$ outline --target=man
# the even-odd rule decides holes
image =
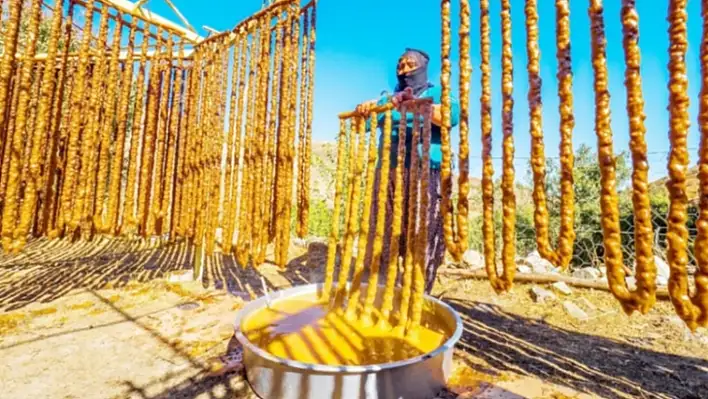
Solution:
[[[392,217],[395,188],[395,175],[394,170],[397,166],[397,159],[401,113],[399,112],[401,103],[412,98],[432,98],[433,102],[431,120],[429,196],[428,219],[428,232],[425,261],[426,279],[425,293],[431,293],[437,271],[444,259],[445,250],[443,232],[443,220],[440,207],[441,203],[440,186],[440,167],[442,159],[441,146],[441,127],[442,123],[441,88],[428,81],[428,69],[429,57],[423,50],[407,49],[399,59],[397,67],[397,84],[392,96],[384,95],[377,99],[364,102],[357,106],[356,111],[366,117],[373,108],[384,105],[391,101],[396,108],[392,113],[392,131],[390,157],[391,172],[386,187],[382,187],[380,180],[380,164],[376,174],[375,186],[378,190],[387,189],[386,229],[381,261],[381,274],[384,275],[387,268],[392,230]],[[399,255],[404,257],[406,251],[405,242],[407,227],[408,200],[407,196],[409,179],[412,144],[413,113],[406,113],[407,131],[405,135],[406,151],[404,169],[404,198],[401,242]],[[367,264],[371,264],[372,244],[375,231],[375,220],[378,206],[376,194],[374,196],[369,244],[367,251]],[[453,97],[451,102],[450,129],[459,123],[459,102]],[[385,115],[381,114],[377,116],[379,129],[383,127]],[[420,153],[422,146],[419,144],[417,149]],[[378,142],[383,143],[383,135]]]

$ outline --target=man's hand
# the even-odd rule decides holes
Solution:
[[[414,99],[415,97],[413,93],[411,88],[406,88],[405,90],[398,93],[393,96],[391,100],[393,105],[396,109],[400,111],[400,107],[403,102]]]
[[[355,108],[355,112],[362,116],[368,116],[371,110],[376,106],[377,102],[377,100],[369,100],[371,101],[367,101],[360,104]]]

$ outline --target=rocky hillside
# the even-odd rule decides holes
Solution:
[[[700,182],[698,176],[698,167],[691,167],[687,172],[687,192],[688,198],[691,203],[697,203],[700,198]],[[666,184],[668,180],[668,177],[665,177],[650,183],[650,191],[655,192],[666,192]]]

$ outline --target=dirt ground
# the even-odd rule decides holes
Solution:
[[[91,244],[40,241],[32,243],[25,254],[18,256],[0,255],[0,398],[256,398],[239,372],[228,368],[228,360],[223,357],[232,349],[233,320],[238,309],[251,297],[261,295],[261,275],[271,290],[321,280],[326,248],[315,243],[308,248],[292,246],[289,270],[281,273],[272,265],[242,270],[230,257],[214,256],[207,261],[203,282],[177,281],[178,276],[191,268],[191,250],[182,244],[166,245],[126,240],[107,240]],[[509,295],[497,296],[485,281],[454,281],[441,278],[434,292],[456,308],[464,320],[465,332],[456,350],[455,369],[447,392],[440,393],[440,398],[530,399],[541,398],[708,398],[708,332],[700,330],[694,335],[677,319],[669,303],[661,302],[647,315],[626,316],[609,293],[576,289],[568,298],[557,292],[558,300],[535,304],[529,294],[530,285],[517,285]],[[568,315],[562,303],[569,299],[588,314],[588,319],[580,322]]]

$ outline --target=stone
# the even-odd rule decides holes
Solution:
[[[660,286],[667,286],[668,284],[670,273],[670,268],[666,261],[661,258],[657,256],[654,256],[654,261],[656,266],[657,272],[656,283]]]
[[[596,280],[601,278],[601,272],[596,268],[590,267],[586,267],[574,271],[572,274],[572,277],[581,279]]]
[[[573,294],[571,288],[564,282],[560,281],[552,284],[552,287],[555,291],[560,293],[564,295],[569,295]]]
[[[468,269],[476,270],[481,269],[485,267],[485,263],[484,258],[479,252],[470,249],[465,252],[463,256],[462,261]]]
[[[533,272],[533,271],[530,266],[525,265],[521,264],[523,265],[517,265],[517,272],[521,274],[529,274]]]
[[[670,268],[666,261],[660,257],[655,255],[654,257],[654,261],[656,268],[657,273],[656,278],[656,284],[659,286],[667,286],[670,274]],[[633,270],[637,271],[636,270],[636,259],[633,264]]]
[[[625,279],[626,282],[629,289],[631,290],[635,290],[636,288],[636,278],[632,276],[627,276]]]
[[[537,303],[542,303],[552,301],[558,298],[551,292],[539,287],[535,286],[530,289],[530,293],[533,300]]]
[[[537,251],[533,251],[524,259],[524,263],[532,268],[533,272],[543,274],[549,273],[550,271],[554,269],[554,265],[550,262],[545,259],[543,259]]]
[[[588,319],[588,316],[586,312],[582,310],[579,306],[574,303],[570,301],[563,302],[563,306],[565,310],[570,316],[576,320],[583,321]]]

